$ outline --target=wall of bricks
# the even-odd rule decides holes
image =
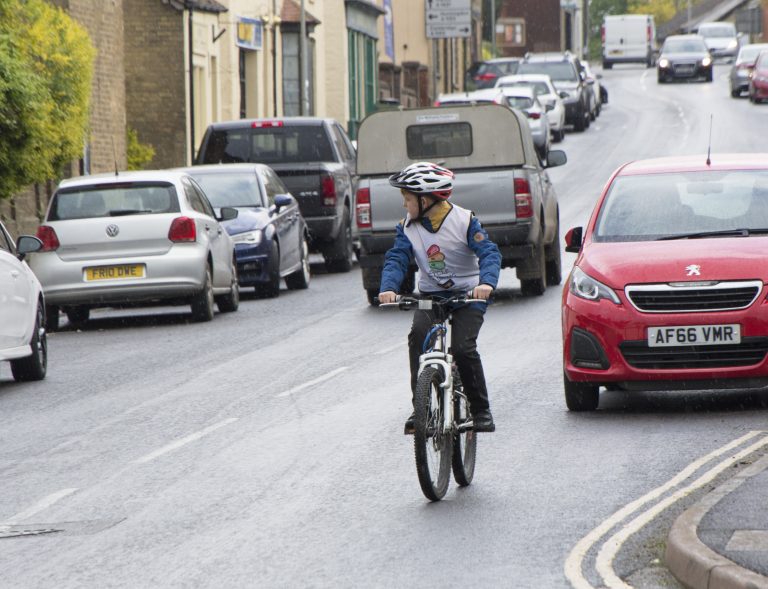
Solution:
[[[124,10],[125,26],[125,67],[127,124],[138,132],[139,141],[153,145],[155,152],[155,157],[146,168],[157,169],[186,165],[187,142],[186,99],[186,67],[184,55],[185,22],[183,12],[160,0],[129,0],[131,8]]]

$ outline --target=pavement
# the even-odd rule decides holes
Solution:
[[[768,454],[717,487],[677,518],[668,535],[665,559],[665,564],[679,581],[691,589],[768,589]]]

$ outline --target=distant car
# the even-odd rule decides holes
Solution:
[[[702,78],[707,82],[713,82],[713,61],[702,36],[690,34],[692,35],[675,35],[667,37],[663,44],[657,64],[657,80],[659,84],[673,80]]]
[[[730,62],[734,60],[739,52],[741,36],[738,34],[734,23],[728,22],[706,22],[700,24],[697,28],[697,33],[703,37],[713,59],[717,60],[722,59]]]
[[[64,311],[72,325],[83,325],[89,318],[90,309],[100,307],[126,305],[189,304],[195,321],[210,321],[214,315],[214,302],[222,313],[238,310],[239,290],[233,242],[219,222],[237,218],[237,209],[225,207],[216,215],[204,192],[192,177],[180,171],[158,170],[84,176],[62,181],[52,197],[43,224],[37,229],[37,236],[42,242],[42,248],[30,256],[29,263],[42,285],[46,300],[47,329],[54,330],[59,326],[59,309]]]
[[[562,98],[568,96],[566,92],[558,92],[548,75],[542,74],[529,74],[527,75],[517,75],[505,76],[497,80],[496,87],[532,87],[539,100],[546,108],[553,141],[558,142],[563,139],[565,132],[565,109]]]
[[[754,67],[750,75],[750,80],[748,89],[750,102],[756,103],[768,99],[768,51],[764,51],[759,54]]]
[[[614,173],[597,202],[586,227],[570,229],[565,236],[566,250],[578,254],[562,298],[562,329],[565,402],[570,410],[587,411],[598,408],[600,387],[631,392],[767,387],[768,383],[768,324],[765,320],[765,302],[768,291],[768,266],[759,263],[768,247],[768,154],[713,155],[710,160],[701,155],[632,162]]]
[[[607,102],[607,92],[601,83],[602,75],[594,73],[593,72],[589,63],[585,61],[582,61],[583,70],[586,76],[585,80],[589,86],[591,86],[593,91],[594,105],[593,110],[595,117],[599,116],[602,109],[603,104]]]
[[[24,260],[25,255],[40,249],[43,245],[36,237],[23,235],[15,243],[1,222],[0,225],[0,361],[10,361],[12,374],[16,381],[26,381],[41,380],[45,377],[47,369],[47,339],[45,327],[45,302],[41,284]]]
[[[503,93],[497,88],[486,88],[488,89],[477,90],[470,92],[439,94],[437,99],[434,103],[434,106],[451,106],[475,104],[487,103],[504,104]]]
[[[279,296],[280,281],[284,278],[289,289],[306,289],[310,282],[308,231],[296,201],[273,170],[268,166],[261,164],[221,164],[195,166],[183,169],[200,183],[214,208],[231,207],[239,211],[237,218],[222,223],[234,242],[239,283],[241,287],[247,286],[254,287],[257,294],[268,297]]]
[[[533,88],[520,86],[501,86],[507,106],[518,109],[526,115],[536,149],[542,162],[545,162],[550,145],[551,137],[548,115],[545,106],[541,104]]]
[[[582,72],[581,62],[577,57],[568,52],[556,53],[535,53],[527,55],[519,65],[517,73],[522,75],[535,74],[542,74],[549,75],[557,90],[566,92],[568,96],[563,98],[566,111],[566,124],[573,125],[574,129],[579,132],[583,131],[589,127],[591,122],[590,111],[590,100],[589,95],[591,90],[585,81],[586,75]]]
[[[468,71],[468,76],[465,82],[465,90],[469,91],[493,87],[499,77],[515,74],[522,58],[495,58],[489,60],[475,63]]]
[[[735,98],[740,96],[743,92],[748,92],[750,76],[758,56],[763,51],[768,50],[768,43],[762,44],[751,44],[742,46],[731,68],[729,78],[731,96]]]

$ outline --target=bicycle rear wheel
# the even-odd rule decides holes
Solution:
[[[453,440],[453,436],[449,433],[444,432],[443,425],[442,391],[440,387],[442,380],[440,371],[433,367],[426,367],[419,376],[414,397],[416,414],[414,440],[415,458],[419,482],[424,495],[433,502],[443,498],[447,490],[449,482]]]
[[[453,441],[453,451],[452,468],[455,481],[458,485],[463,487],[471,484],[474,474],[477,443],[477,437],[476,432],[472,429],[461,431],[456,433]],[[454,419],[459,426],[469,418],[468,404],[466,398],[462,395],[456,394],[454,401]]]

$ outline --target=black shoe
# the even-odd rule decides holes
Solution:
[[[473,429],[477,432],[495,432],[495,426],[493,418],[489,410],[482,410],[473,416]]]
[[[404,435],[411,435],[415,433],[415,423],[416,415],[414,411],[406,421],[404,428]]]

